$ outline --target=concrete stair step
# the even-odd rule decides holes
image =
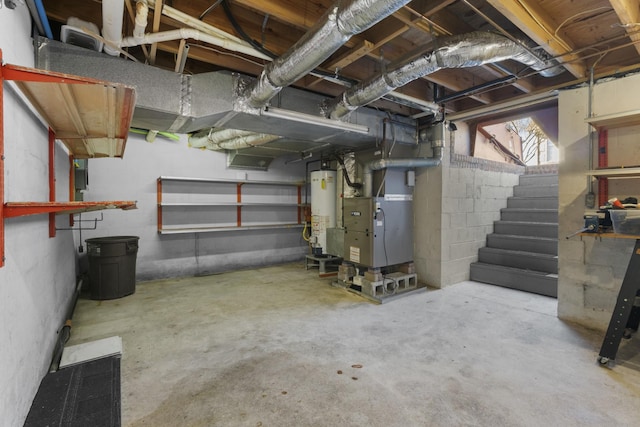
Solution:
[[[556,184],[554,185],[531,185],[521,186],[519,185],[514,187],[514,197],[557,197],[558,193],[558,185]]]
[[[558,174],[525,174],[519,176],[519,185],[523,186],[534,185],[532,186],[553,185],[558,185]]]
[[[507,208],[521,208],[544,209],[558,209],[558,199],[557,194],[556,196],[542,197],[512,197],[508,198],[507,203]]]
[[[505,235],[503,234],[491,234],[487,236],[487,247],[493,248],[523,251],[553,255],[557,255],[558,251],[558,243],[557,238],[546,238],[534,236]]]
[[[535,271],[482,263],[471,263],[470,278],[471,280],[510,288],[539,294],[557,298],[557,274],[551,274]]]
[[[499,234],[540,237],[547,238],[553,238],[557,239],[558,235],[558,223],[533,222],[509,221],[500,220],[494,222],[494,233]]]
[[[484,263],[543,272],[557,274],[558,270],[558,263],[557,256],[553,255],[505,249],[484,247],[479,249],[478,257],[478,261]]]
[[[505,208],[501,210],[501,219],[507,221],[541,222],[558,223],[558,213],[557,209],[546,209],[516,208]]]

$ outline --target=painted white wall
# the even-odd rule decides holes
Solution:
[[[584,121],[589,116],[588,107],[589,94],[587,87],[560,92],[559,100],[559,121],[560,125],[559,144],[560,155],[559,172],[559,259],[558,314],[560,318],[579,323],[592,328],[605,329],[608,325],[633,247],[634,241],[630,239],[596,239],[592,237],[575,237],[569,240],[563,238],[584,226],[585,198],[588,190],[586,173],[589,169],[589,155],[594,155],[597,148],[597,133],[593,138],[595,146],[594,153],[589,153],[589,134],[592,130]],[[593,114],[600,116],[637,110],[637,94],[640,89],[640,75],[595,84],[593,100]],[[609,166],[627,166],[640,164],[640,152],[637,146],[637,126],[609,131]],[[611,181],[609,195],[624,198],[630,196],[640,197],[639,179]],[[597,195],[598,187],[595,183],[594,191]]]
[[[213,179],[241,179],[271,181],[298,182],[304,180],[305,163],[301,161],[285,165],[281,159],[274,160],[267,171],[258,171],[230,169],[226,167],[226,154],[219,152],[190,148],[183,134],[179,142],[159,137],[152,143],[147,142],[142,135],[130,134],[123,159],[89,159],[89,185],[84,194],[85,200],[136,200],[138,209],[125,211],[115,210],[103,211],[104,221],[98,223],[98,230],[83,231],[81,240],[94,237],[131,235],[140,237],[137,258],[137,280],[208,274],[223,271],[302,259],[307,250],[307,244],[302,238],[302,228],[179,234],[175,235],[160,235],[157,231],[157,177],[162,176],[189,177]],[[83,215],[83,219],[96,218],[99,214],[90,213]],[[79,232],[74,232],[79,246]],[[296,207],[290,207],[290,211],[295,212]],[[84,258],[81,265],[86,268]],[[165,213],[165,222],[169,219]]]
[[[27,217],[7,219],[5,223],[5,266],[0,269],[0,377],[0,426],[17,426],[23,424],[41,380],[48,370],[58,330],[62,325],[75,285],[76,267],[71,232],[59,232],[57,238],[48,238],[48,218],[46,214]],[[5,201],[46,201],[48,197],[48,142],[47,130],[32,114],[5,82],[4,92]],[[16,2],[17,6],[14,10],[3,7],[0,11],[0,44],[4,63],[26,66],[33,66],[33,50],[30,35],[30,19],[25,2]],[[57,198],[66,200],[68,181],[68,157],[57,142],[56,159]]]

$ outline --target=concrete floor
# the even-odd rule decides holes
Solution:
[[[124,426],[583,426],[636,426],[640,417],[640,336],[625,342],[612,369],[597,366],[596,360],[603,334],[557,320],[555,299],[467,281],[441,290],[423,290],[377,306],[334,286],[300,263],[202,277],[139,283],[135,295],[111,301],[80,300],[76,310],[70,345],[117,335],[123,338],[122,377],[122,417]]]

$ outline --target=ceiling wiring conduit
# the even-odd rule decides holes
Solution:
[[[358,0],[342,1],[338,0],[325,14],[317,24],[313,27],[285,53],[266,66],[259,77],[246,88],[243,101],[251,108],[261,108],[283,88],[292,84],[318,66],[353,36],[369,28],[407,4],[411,0]]]
[[[328,102],[324,108],[326,116],[332,119],[342,118],[354,110],[370,103],[418,78],[431,74],[441,69],[473,67],[506,60],[514,60],[539,71],[542,76],[550,77],[565,71],[561,66],[553,67],[558,62],[554,62],[541,53],[537,55],[527,48],[499,34],[486,32],[473,32],[469,34],[440,37],[430,42],[426,49],[422,48],[419,52],[415,52],[389,66],[386,70],[369,80],[361,83],[346,91],[340,96]]]

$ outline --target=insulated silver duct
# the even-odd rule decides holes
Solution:
[[[212,150],[232,150],[252,147],[265,144],[281,138],[280,136],[274,135],[234,129],[222,129],[216,131],[212,129],[209,133],[197,133],[190,136],[188,140],[191,147],[196,148],[206,148]]]
[[[325,14],[317,24],[313,27],[296,43],[285,53],[266,66],[260,76],[248,86],[244,94],[243,100],[250,108],[261,108],[283,88],[292,84],[319,65],[354,35],[366,30],[411,1],[409,0],[338,0]]]
[[[214,150],[217,149],[221,150],[234,150],[260,146],[279,139],[282,137],[276,135],[256,133],[251,135],[237,137],[217,144],[215,146],[207,147]]]
[[[564,71],[562,67],[551,61],[544,54],[536,52],[499,34],[484,32],[473,32],[468,34],[442,37],[432,40],[426,50],[421,48],[421,53],[415,53],[392,64],[382,73],[345,91],[341,96],[329,102],[326,108],[326,116],[332,119],[339,119],[359,107],[369,104],[397,88],[403,86],[416,79],[446,68],[461,68],[478,66],[510,59],[527,65],[546,77],[554,76]]]

